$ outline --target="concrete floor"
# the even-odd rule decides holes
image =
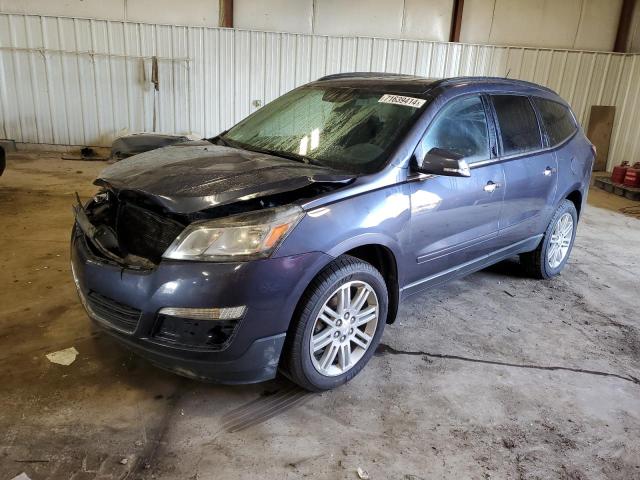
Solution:
[[[356,479],[358,466],[374,479],[487,478],[640,479],[640,277],[640,220],[593,206],[585,212],[570,263],[559,279],[538,282],[520,276],[516,262],[507,262],[412,299],[401,307],[396,325],[386,327],[382,346],[365,370],[347,386],[324,394],[307,394],[282,379],[259,385],[230,387],[201,384],[160,371],[129,353],[91,327],[77,299],[69,272],[68,246],[73,191],[85,197],[95,191],[90,183],[104,163],[61,161],[57,155],[20,155],[11,157],[5,175],[0,178],[0,358],[0,480],[25,472],[32,479],[178,479],[307,478]],[[600,205],[634,214],[634,204],[599,191],[589,197]],[[67,367],[49,363],[44,354],[73,346],[80,352],[74,363]]]

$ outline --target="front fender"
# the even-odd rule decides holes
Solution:
[[[410,201],[406,184],[398,184],[344,199],[334,203],[317,207],[307,211],[305,216],[278,249],[274,256],[286,256],[315,251],[322,252],[334,257],[360,246],[374,244],[385,246],[396,256],[399,280],[402,281],[402,268],[404,253],[403,245],[408,245],[410,233],[408,226],[411,214]]]
[[[336,257],[345,253],[355,248],[367,245],[379,245],[389,248],[396,258],[401,255],[401,249],[396,240],[388,235],[377,232],[375,233],[366,233],[349,238],[331,248],[327,253],[333,257]]]

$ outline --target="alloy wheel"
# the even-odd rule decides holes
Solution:
[[[559,218],[554,227],[551,236],[547,250],[547,262],[552,269],[558,268],[566,257],[570,247],[573,235],[574,223],[572,215],[570,213],[566,212]]]
[[[322,307],[314,322],[310,343],[311,360],[316,370],[321,374],[327,376],[337,376],[346,372],[356,365],[371,345],[379,320],[379,308],[377,295],[371,285],[363,281],[351,281],[340,286],[332,293]]]

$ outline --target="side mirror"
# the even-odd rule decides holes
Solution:
[[[470,169],[466,161],[458,154],[444,149],[436,148],[432,148],[425,156],[421,164],[417,165],[417,170],[421,173],[447,176],[470,177]]]

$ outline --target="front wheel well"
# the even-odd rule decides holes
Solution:
[[[399,290],[397,265],[395,257],[392,251],[387,247],[377,244],[369,244],[353,248],[343,254],[358,258],[371,264],[380,272],[385,281],[389,297],[389,303],[386,323],[390,324],[395,321],[397,312],[399,305]]]
[[[580,217],[582,202],[582,193],[578,190],[574,190],[574,191],[567,195],[565,198],[573,203],[575,207],[577,214],[579,220]]]

